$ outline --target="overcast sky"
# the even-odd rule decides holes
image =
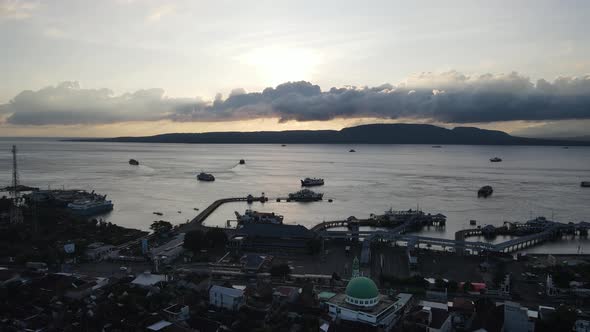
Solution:
[[[0,136],[111,136],[223,130],[261,130],[339,128],[360,123],[381,122],[421,122],[447,126],[468,125],[506,130],[515,134],[565,136],[590,135],[590,1],[360,1],[151,1],[147,0],[57,1],[0,0]]]

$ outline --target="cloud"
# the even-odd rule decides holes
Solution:
[[[539,80],[533,84],[528,77],[515,73],[497,75],[491,74],[471,76],[452,71],[443,73],[423,73],[409,78],[397,86],[386,84],[374,87],[359,87],[349,86],[322,91],[319,86],[305,81],[284,83],[274,88],[267,88],[260,92],[247,92],[243,89],[234,89],[226,100],[219,93],[211,103],[198,99],[176,98],[166,98],[162,89],[141,90],[134,93],[116,96],[108,89],[82,89],[76,82],[69,82],[37,91],[23,91],[8,104],[0,106],[0,111],[11,114],[6,121],[13,124],[59,124],[108,123],[126,121],[148,121],[165,119],[180,122],[226,121],[262,118],[278,118],[280,122],[293,121],[325,121],[335,119],[371,118],[388,119],[405,119],[443,123],[483,123],[509,121],[550,121],[580,119],[590,119],[590,76],[574,77],[560,77],[553,81]]]
[[[54,87],[47,87],[37,91],[22,91],[7,104],[0,106],[0,113],[10,114],[6,120],[7,123],[18,125],[60,125],[83,124],[100,124],[131,121],[152,121],[164,119],[182,105],[195,105],[200,102],[195,99],[175,99],[165,98],[163,89],[155,89],[139,90],[133,93],[127,93],[116,97],[110,89],[82,89],[77,82],[63,82]]]
[[[562,138],[571,138],[585,136],[590,138],[590,120],[564,120],[562,121],[557,121],[543,122],[530,124],[513,132],[513,134],[520,136],[531,137]]]
[[[163,16],[169,15],[175,13],[176,9],[177,8],[173,5],[167,4],[169,5],[164,5],[156,8],[148,15],[146,19],[150,22],[157,22],[161,20]]]
[[[33,11],[38,8],[38,1],[14,0],[0,0],[0,20],[5,19],[11,19],[18,20],[25,19],[31,17]]]

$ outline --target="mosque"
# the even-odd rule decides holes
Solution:
[[[340,293],[330,298],[327,302],[329,314],[335,321],[342,320],[354,322],[388,331],[393,327],[410,307],[410,303],[412,298],[411,294],[400,293],[394,296],[380,294],[379,290],[374,281],[369,278],[360,275],[359,264],[358,260],[356,256],[353,262],[352,277],[349,282],[344,293]]]

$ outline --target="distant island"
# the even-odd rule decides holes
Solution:
[[[68,141],[105,142],[175,143],[212,144],[438,144],[491,145],[556,145],[573,146],[590,145],[589,141],[580,141],[516,137],[501,131],[480,129],[473,127],[459,127],[448,129],[432,125],[422,124],[371,124],[345,128],[338,131],[332,130],[263,131],[257,132],[219,132],[197,133],[173,133],[141,137],[92,138],[84,139],[73,139]]]

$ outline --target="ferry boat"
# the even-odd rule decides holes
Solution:
[[[130,159],[129,162],[130,165],[138,166],[139,164],[139,162],[138,161],[134,159]]]
[[[197,175],[197,179],[201,181],[206,181],[210,182],[215,180],[215,177],[211,174],[202,172]]]
[[[288,194],[289,199],[295,201],[309,202],[312,201],[319,201],[323,199],[323,193],[316,193],[308,189],[304,189],[297,192]]]
[[[590,187],[590,181],[582,181],[581,183],[581,187]]]
[[[400,211],[393,210],[391,207],[388,211],[387,209],[382,216],[378,216],[373,214],[371,216],[374,218],[384,217],[385,219],[393,222],[394,221],[398,222],[410,219],[415,219],[423,217],[425,215],[423,211],[416,209],[414,210],[412,209]]]
[[[502,159],[498,157],[493,157],[495,158],[491,158],[490,161],[491,162],[501,162],[502,160]]]
[[[113,205],[112,201],[104,199],[99,200],[78,200],[68,204],[67,207],[71,212],[75,214],[88,216],[93,215],[100,214],[104,212],[110,211],[113,209]]]
[[[239,224],[253,223],[274,224],[282,224],[284,216],[273,213],[260,212],[247,209],[243,215],[235,211],[236,216]]]
[[[482,187],[478,190],[478,197],[483,197],[485,198],[493,194],[493,189],[491,186],[487,185]]]
[[[301,185],[305,187],[313,186],[317,186],[324,185],[324,180],[320,178],[306,178],[302,180],[301,181]]]

